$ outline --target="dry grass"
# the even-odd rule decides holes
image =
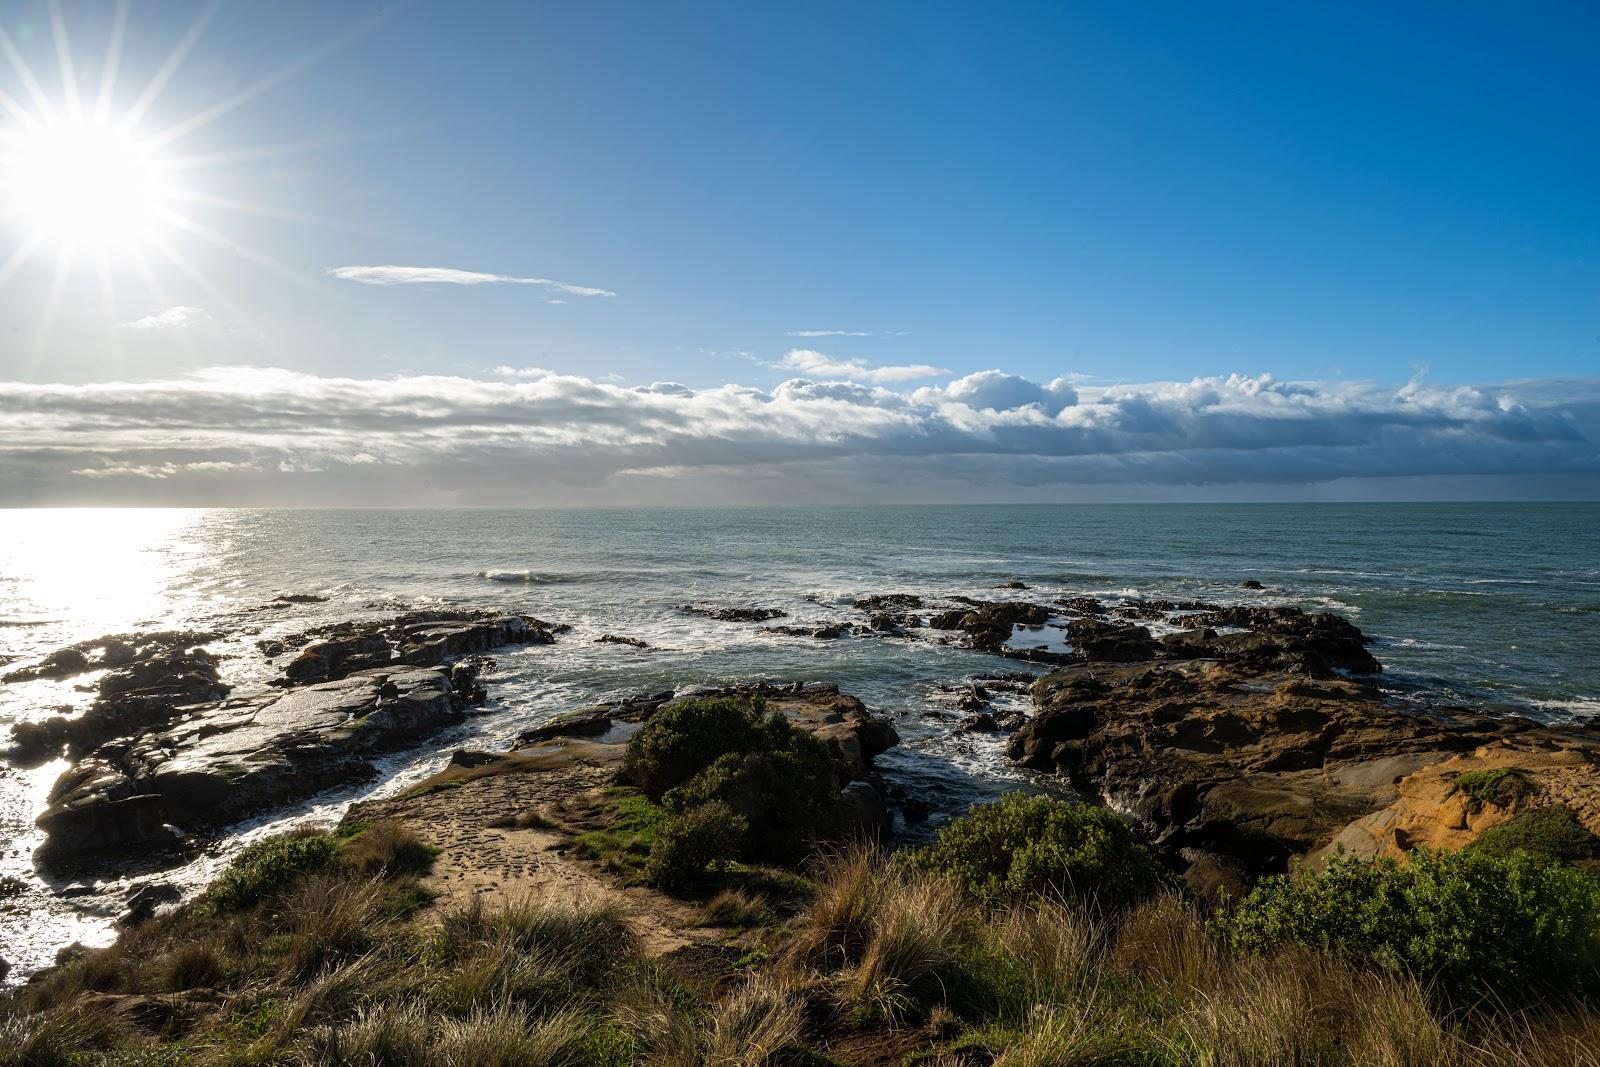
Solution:
[[[816,900],[783,962],[791,976],[811,972],[831,982],[842,1005],[895,1022],[915,1017],[959,1018],[976,1029],[960,1040],[994,1054],[996,1067],[1121,1063],[1205,1067],[1554,1067],[1572,1064],[1600,1067],[1600,1014],[1583,1007],[1514,1016],[1484,1004],[1473,1010],[1442,1010],[1427,989],[1405,975],[1358,969],[1302,948],[1255,956],[1226,949],[1192,905],[1173,895],[1157,897],[1114,919],[1081,904],[1049,900],[983,915],[940,879],[854,851],[835,856],[820,875]]]
[[[712,1024],[705,1044],[703,1062],[708,1067],[764,1067],[777,1054],[801,1043],[806,1031],[806,1006],[803,990],[782,976],[758,975],[719,1002],[712,1011]]]
[[[1360,969],[1301,948],[1250,956],[1225,947],[1194,907],[1175,896],[1158,897],[1123,913],[1104,914],[1081,902],[1045,900],[985,911],[946,879],[854,847],[831,856],[819,874],[812,907],[792,922],[763,930],[774,956],[753,970],[727,971],[713,997],[677,986],[663,966],[642,959],[626,920],[613,907],[556,905],[524,899],[411,918],[387,905],[409,885],[405,878],[358,877],[351,868],[302,874],[249,910],[166,915],[34,983],[0,1008],[0,1063],[63,1065],[161,1063],[156,1040],[186,1041],[183,1064],[379,1064],[412,1067],[532,1064],[667,1067],[764,1067],[839,1038],[882,1040],[897,1059],[918,1043],[927,1063],[1021,1067],[1122,1064],[1171,1067],[1600,1067],[1600,1012],[1576,1004],[1517,1014],[1487,1003],[1443,1011],[1430,991],[1403,975]],[[157,1001],[181,1010],[148,1032],[109,1005]],[[766,908],[754,895],[731,891],[707,911],[732,916]]]
[[[374,931],[379,925],[383,885],[376,879],[349,880],[346,876],[330,873],[312,876],[284,906],[288,944],[280,970],[287,979],[301,982],[308,981],[327,968],[360,955],[371,946]]]
[[[773,913],[765,899],[741,889],[728,889],[720,892],[701,907],[705,923],[714,926],[745,927],[765,926],[773,920]]]
[[[371,825],[343,845],[341,852],[343,860],[359,874],[370,876],[421,875],[431,869],[436,852],[405,824],[394,820],[384,820]]]

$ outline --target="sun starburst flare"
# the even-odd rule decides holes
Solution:
[[[4,136],[0,153],[0,169],[5,174],[0,189],[12,215],[41,241],[60,245],[63,249],[114,252],[139,251],[163,227],[178,224],[173,205],[180,193],[167,162],[140,131],[95,118],[66,116],[48,119]]]
[[[98,273],[107,322],[115,344],[113,276],[124,271],[141,281],[150,298],[165,306],[167,300],[151,261],[162,262],[227,306],[233,305],[187,257],[186,248],[196,240],[287,275],[294,272],[239,238],[195,216],[202,212],[223,212],[318,224],[322,219],[229,197],[195,181],[201,170],[328,147],[334,139],[181,156],[175,145],[370,30],[378,20],[369,20],[224,99],[159,128],[150,123],[154,104],[168,87],[220,5],[220,0],[208,4],[129,103],[119,104],[117,86],[130,5],[124,0],[118,5],[99,65],[99,86],[84,86],[60,6],[49,5],[49,33],[23,34],[39,54],[27,54],[0,19],[0,72],[9,67],[15,83],[0,83],[0,287],[35,259],[54,257],[53,278],[35,339],[34,358],[42,351],[71,274],[82,265]],[[60,91],[50,92],[34,68],[59,70]]]

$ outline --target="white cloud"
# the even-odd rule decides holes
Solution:
[[[1053,417],[1078,402],[1078,393],[1066,378],[1058,378],[1043,386],[1023,378],[993,369],[974,373],[953,381],[941,389],[919,390],[919,398],[925,401],[955,403],[976,411],[1005,412],[1035,405],[1043,414]]]
[[[514,276],[435,267],[389,266],[347,266],[330,268],[327,273],[336,278],[370,285],[383,286],[410,284],[439,284],[462,285],[498,284],[534,285],[575,296],[590,297],[612,297],[617,293],[605,289],[575,285],[544,278]]]
[[[0,383],[0,504],[56,502],[365,502],[530,500],[581,492],[608,503],[633,501],[650,479],[675,478],[669,499],[697,500],[695,486],[733,479],[745,484],[833,486],[835,499],[878,499],[887,484],[903,494],[918,485],[981,493],[1067,485],[1187,487],[1329,483],[1343,479],[1494,476],[1600,484],[1600,380],[1437,387],[1418,381],[1399,388],[1352,382],[1281,382],[1263,375],[1102,386],[1039,383],[993,370],[908,394],[863,381],[791,379],[768,391],[735,384],[698,389],[668,380],[637,388],[532,368],[503,368],[494,380],[422,375],[371,379],[328,377],[284,370],[230,367],[170,379],[84,384]]]
[[[179,305],[170,307],[160,312],[121,324],[123,328],[142,330],[178,329],[211,320],[211,316],[203,308]]]
[[[771,365],[778,369],[796,371],[811,376],[883,382],[900,382],[926,379],[949,373],[943,369],[923,364],[872,367],[858,360],[842,360],[810,349],[792,349],[776,364]]]

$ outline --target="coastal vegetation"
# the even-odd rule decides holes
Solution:
[[[731,735],[742,762],[805,750],[757,706],[705,700],[640,731],[621,777],[651,784],[660,806],[636,785],[613,787],[609,846],[639,861],[619,872],[699,901],[700,923],[727,929],[730,948],[711,965],[649,953],[617,904],[506,897],[441,907],[424,881],[435,850],[401,824],[351,822],[336,832],[288,834],[251,844],[197,901],[128,930],[111,948],[84,951],[15,992],[0,1023],[0,1062],[33,1065],[549,1065],[1068,1065],[1310,1064],[1465,1065],[1600,1063],[1600,881],[1558,859],[1511,845],[1415,855],[1405,864],[1336,857],[1320,873],[1267,879],[1241,900],[1211,907],[1187,896],[1125,822],[1101,807],[1015,793],[945,825],[928,847],[889,855],[868,844],[819,845],[788,875],[802,896],[797,908],[747,876],[748,820],[719,785],[739,775],[705,773],[725,759],[701,728],[710,720],[749,728]]]
[[[1597,759],[1589,736],[1473,717],[1397,716],[1360,672],[1370,665],[1364,634],[1335,617],[1175,602],[1141,604],[1138,615],[1189,621],[1161,638],[1082,599],[1068,604],[1084,654],[1049,673],[986,677],[949,696],[965,732],[1006,732],[1008,756],[1074,790],[1012,792],[945,821],[917,847],[884,848],[895,809],[909,823],[930,810],[872,762],[899,741],[893,724],[829,683],[765,682],[595,704],[530,728],[505,752],[457,751],[439,773],[403,792],[354,804],[338,826],[255,840],[198,897],[161,911],[175,893],[130,904],[119,940],[104,950],[75,946],[0,1001],[0,1064],[325,1067],[549,1064],[977,1067],[1259,1065],[1600,1065],[1600,840],[1592,831]],[[339,756],[353,722],[376,751],[451,720],[482,695],[476,662],[448,660],[516,632],[521,640],[556,631],[501,618],[389,624],[315,641],[285,668],[286,696],[252,701],[258,716],[276,707],[269,762]],[[71,771],[47,828],[65,863],[119,855],[154,833],[122,793],[172,785],[115,746]],[[136,671],[166,672],[171,650],[149,641],[152,653],[103,677],[95,706],[131,714],[149,709],[118,694]],[[975,601],[936,615],[973,648],[1016,621]],[[942,631],[912,598],[868,603],[883,632]],[[373,670],[363,657],[384,637],[424,663]],[[272,775],[234,803],[270,808],[289,796]],[[362,772],[362,758],[297,782],[296,790]],[[215,789],[250,782],[231,761],[213,772]],[[158,717],[184,738],[204,738],[163,703]],[[988,706],[998,693],[1026,694],[1033,712]]]

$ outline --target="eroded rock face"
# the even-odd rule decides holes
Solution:
[[[1530,735],[1518,743],[1570,746],[1581,742],[1557,731],[1534,729],[1531,723],[1460,715],[1450,717],[1412,713],[1390,704],[1374,686],[1354,679],[1309,677],[1303,670],[1260,671],[1246,662],[1196,661],[1130,665],[1076,664],[1042,678],[1033,686],[1035,717],[1009,739],[1007,755],[1029,767],[1065,776],[1078,788],[1135,817],[1168,850],[1192,848],[1233,858],[1257,873],[1284,869],[1290,859],[1323,845],[1347,825],[1396,801],[1399,781],[1417,770],[1518,734]]]
[[[1402,859],[1415,848],[1458,849],[1470,844],[1486,831],[1507,822],[1523,812],[1553,806],[1565,808],[1591,833],[1600,832],[1600,751],[1592,745],[1534,730],[1416,770],[1397,783],[1397,797],[1389,804],[1352,822],[1308,858],[1316,863],[1338,849],[1363,858]],[[1505,772],[1504,786],[1485,796],[1457,787],[1462,774]]]

